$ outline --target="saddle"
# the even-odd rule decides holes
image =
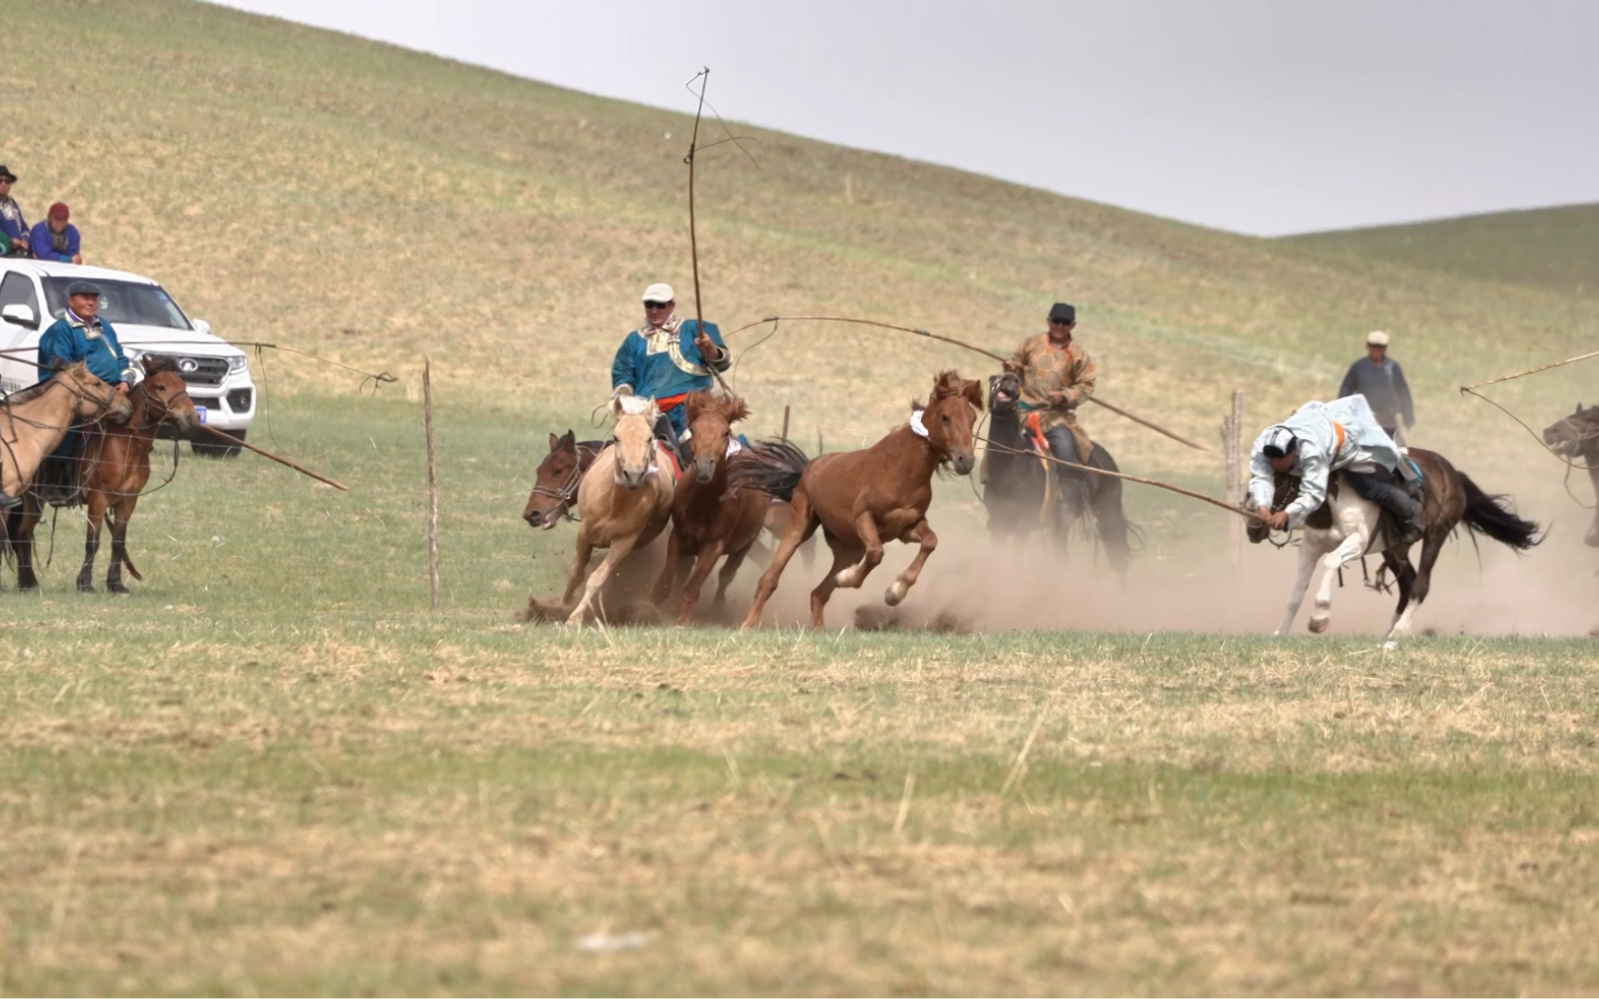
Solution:
[[[40,504],[55,507],[74,507],[83,504],[82,473],[95,438],[105,432],[97,425],[68,430],[69,436],[77,440],[71,454],[47,456],[39,465],[30,488]]]

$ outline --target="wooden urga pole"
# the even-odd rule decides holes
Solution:
[[[200,423],[198,429],[232,446],[240,447],[261,455],[305,475],[343,491],[348,491],[348,487],[332,479],[311,471],[295,463],[231,435],[223,431]]]

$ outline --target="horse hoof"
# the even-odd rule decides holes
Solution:
[[[78,593],[90,594],[96,592],[93,586],[89,584],[85,584],[79,583],[76,588]]]
[[[1384,642],[1383,649],[1384,652],[1394,652],[1398,647],[1398,643],[1394,640],[1389,640]]]
[[[117,595],[130,595],[131,591],[126,585],[120,584],[108,585],[107,589],[109,593]]]
[[[1330,615],[1324,614],[1316,614],[1310,618],[1308,627],[1310,632],[1316,634],[1320,634],[1326,632],[1330,625]]]
[[[908,591],[901,583],[897,582],[885,589],[884,600],[885,604],[891,607],[896,606],[903,601]]]

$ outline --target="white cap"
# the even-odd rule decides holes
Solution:
[[[1366,344],[1369,346],[1377,346],[1386,347],[1389,343],[1389,336],[1385,331],[1371,331],[1366,338]]]
[[[643,291],[642,301],[649,302],[669,303],[675,301],[675,296],[672,287],[665,283],[653,283]]]
[[[1269,429],[1263,444],[1263,450],[1268,448],[1284,455],[1291,453],[1297,441],[1292,431],[1285,427],[1278,426]]]

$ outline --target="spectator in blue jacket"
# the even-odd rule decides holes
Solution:
[[[27,256],[29,251],[29,228],[23,216],[19,205],[11,195],[11,188],[18,178],[5,165],[0,165],[0,256]]]
[[[33,256],[38,259],[82,264],[79,230],[69,223],[70,211],[66,204],[57,201],[50,207],[47,219],[36,224],[31,231],[30,244]]]

